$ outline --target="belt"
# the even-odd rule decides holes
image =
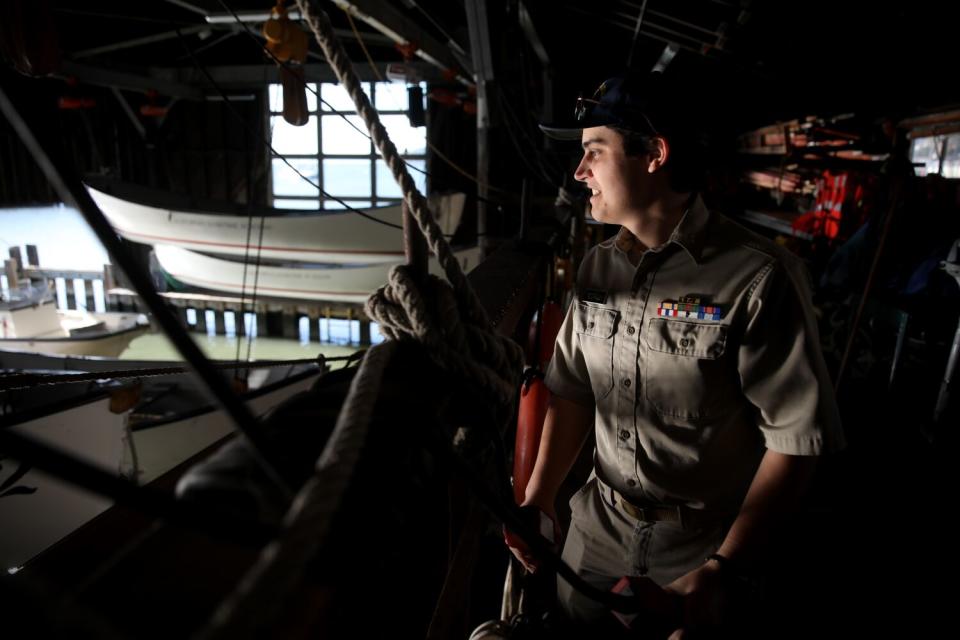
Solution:
[[[652,503],[640,504],[633,502],[628,498],[602,480],[598,474],[596,478],[597,484],[603,494],[609,492],[610,500],[613,506],[618,506],[628,515],[640,521],[649,522],[668,522],[684,528],[698,528],[725,520],[723,514],[717,512],[695,509],[679,504],[656,504]]]
[[[638,520],[649,522],[670,522],[683,526],[690,518],[685,516],[690,510],[680,505],[638,505],[631,502],[619,492],[611,488],[611,494],[615,503],[621,507],[626,513]]]

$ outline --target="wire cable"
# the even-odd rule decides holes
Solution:
[[[279,159],[303,180],[318,190],[325,198],[336,201],[346,209],[376,223],[402,230],[403,226],[381,220],[349,205],[341,199],[325,191],[315,182],[302,173],[283,155],[278,153],[264,135],[248,125],[243,117],[233,106],[226,94],[209,73],[197,60],[182,34],[178,28],[177,33],[189,54],[192,61],[196,67],[204,76],[221,97],[229,111],[269,149],[273,155]]]
[[[382,82],[383,78],[376,66],[357,28],[350,12],[346,8],[341,7],[355,36],[355,37],[363,52],[374,75],[378,81]]]
[[[232,8],[227,5],[223,0],[218,0],[220,5],[236,19],[237,23],[241,25],[248,36],[279,66],[283,68],[288,68],[287,64],[279,59],[275,55],[249,27],[246,23],[242,21]],[[333,114],[338,116],[357,132],[372,142],[369,132],[364,131],[343,114],[322,98],[318,92],[310,86],[306,79],[300,80],[298,76],[294,76],[300,81],[304,88],[315,96],[320,103],[330,109]],[[427,141],[429,146],[442,160],[477,184],[506,195],[519,199],[519,195],[483,183],[474,175],[470,174],[455,164],[445,156],[436,151],[435,147]],[[404,164],[409,168],[422,174],[427,177],[433,177],[430,173],[403,159]],[[498,203],[482,197],[468,194],[468,196],[476,200],[497,206],[502,206],[502,203]],[[359,32],[354,30],[365,52],[367,51]]]

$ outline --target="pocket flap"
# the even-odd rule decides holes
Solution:
[[[577,333],[602,338],[609,338],[614,334],[617,318],[619,314],[618,310],[589,305],[584,303],[577,303],[574,319],[574,328]]]
[[[658,318],[650,318],[646,337],[648,345],[651,350],[677,355],[707,359],[718,359],[724,352],[727,333],[727,327],[720,325],[677,321]]]

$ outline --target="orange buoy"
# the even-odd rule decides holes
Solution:
[[[563,314],[559,304],[552,301],[546,301],[538,313],[541,320],[536,316],[531,322],[528,335],[528,358],[533,366],[545,368],[552,356],[557,336],[563,320]],[[539,333],[539,345],[537,340],[538,330],[538,322],[540,322]]]
[[[521,504],[536,461],[549,400],[549,391],[540,375],[536,373],[524,384],[521,394],[518,416],[514,457],[513,482],[514,496],[517,504]]]

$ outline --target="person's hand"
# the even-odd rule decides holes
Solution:
[[[683,640],[688,632],[719,627],[723,623],[725,610],[728,604],[727,582],[722,569],[716,561],[709,561],[680,577],[665,587],[666,590],[680,595],[683,599],[683,625],[669,636],[669,640]]]
[[[550,542],[556,551],[559,547],[561,533],[555,511],[551,505],[548,507],[531,504],[526,504],[520,507],[529,529],[536,531]],[[504,526],[504,537],[508,547],[516,558],[528,572],[535,572],[539,565],[539,560],[521,538]]]

